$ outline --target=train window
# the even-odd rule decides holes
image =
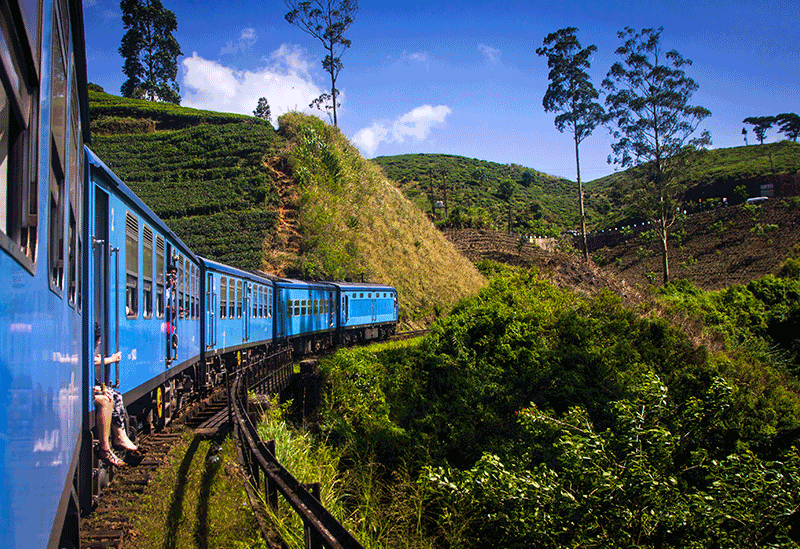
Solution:
[[[194,319],[199,318],[199,270],[197,266],[193,265],[192,269],[194,274],[193,279],[193,306],[192,315]]]
[[[243,310],[242,303],[243,305],[242,281],[238,279],[236,287],[236,308],[237,318],[242,318]]]
[[[364,298],[364,296],[363,292],[361,292],[359,297],[362,298]]]
[[[261,289],[257,286],[255,286],[253,296],[253,312],[252,314],[253,318],[258,318],[258,315],[260,307],[260,302],[259,298]]]
[[[177,284],[178,288],[177,297],[178,301],[177,306],[178,310],[177,311],[179,318],[184,318],[185,314],[185,269],[184,258],[179,255],[177,260],[178,266],[178,277]]]
[[[228,299],[229,309],[228,314],[229,318],[235,318],[235,284],[233,279],[229,279],[229,301]]]
[[[272,292],[273,292],[272,288],[268,288],[268,318],[272,318],[273,311],[272,306],[273,308],[273,296]]]
[[[227,314],[227,282],[226,277],[220,277],[220,318],[226,318]]]
[[[153,234],[152,230],[148,225],[143,225],[143,254],[142,259],[143,266],[142,289],[142,298],[143,316],[146,318],[152,318],[153,296],[152,286],[153,272]]]
[[[138,218],[130,212],[126,212],[126,248],[125,252],[126,256],[126,316],[129,318],[136,318],[138,314],[138,296],[139,276],[138,253],[139,249],[138,240]]]
[[[163,237],[157,234],[156,239],[156,314],[157,318],[163,318],[164,316],[165,303],[164,299],[165,283],[165,245]]]
[[[0,51],[4,52],[0,58],[0,246],[9,252],[13,257],[30,271],[34,273],[36,256],[38,215],[38,89],[28,85],[38,79],[37,70],[24,65],[24,56],[19,56],[19,49],[12,46],[20,40],[17,36],[18,28],[13,25],[1,25],[0,30]],[[38,33],[39,21],[38,16],[29,22],[31,29]],[[39,55],[34,51],[33,59],[38,63]]]
[[[295,300],[294,303],[294,316],[300,316],[301,307],[299,306],[301,305],[300,300]]]
[[[305,300],[301,300],[301,305],[300,316],[306,316],[307,314],[307,300],[303,299]]]
[[[292,317],[293,315],[293,305],[292,300],[287,300],[286,305],[286,316],[288,317]]]

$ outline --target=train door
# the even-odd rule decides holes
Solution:
[[[377,304],[378,298],[377,300],[378,295],[379,294],[375,293],[375,297],[370,299],[371,312],[372,320],[373,322],[377,320]]]
[[[243,341],[249,341],[250,337],[250,323],[251,301],[251,287],[252,285],[245,281],[243,284],[243,295],[244,301],[242,314],[243,322]]]
[[[288,318],[290,314],[287,303],[283,298],[283,291],[277,286],[275,286],[274,293],[276,316],[274,323],[274,329],[276,334],[276,338],[283,338],[286,334],[286,324],[289,320]]]
[[[216,290],[214,286],[214,279],[212,273],[207,273],[206,296],[206,349],[214,348],[216,344],[216,314],[215,314],[217,302],[216,295]]]
[[[101,357],[100,365],[105,363],[105,357],[119,350],[119,339],[118,256],[118,248],[113,247],[109,241],[109,195],[96,186],[95,191],[95,221],[92,249],[94,300],[94,318],[95,326],[100,328],[100,340],[99,347],[92,354],[100,353]],[[110,364],[95,370],[95,381],[106,386],[119,387],[119,362],[113,376],[111,376]],[[93,343],[95,334],[91,335]]]

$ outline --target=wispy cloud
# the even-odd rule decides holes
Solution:
[[[251,28],[246,28],[241,31],[238,42],[228,41],[226,45],[220,51],[220,56],[228,54],[234,54],[246,49],[254,45],[258,38],[255,29]]]
[[[182,104],[189,107],[242,114],[252,114],[260,97],[266,97],[274,116],[295,110],[312,112],[308,107],[309,103],[324,91],[316,84],[310,70],[311,64],[304,49],[296,45],[283,44],[265,60],[266,66],[256,70],[242,70],[200,57],[196,52],[183,60]]]
[[[499,64],[502,53],[499,49],[483,44],[478,44],[478,49],[483,55],[487,62],[494,64]]]
[[[403,142],[408,138],[414,138],[420,140],[427,138],[433,127],[444,124],[446,118],[452,111],[448,106],[440,105],[435,107],[426,104],[415,108],[392,121],[388,120],[374,122],[370,127],[359,130],[353,139],[356,145],[371,157],[382,142]]]
[[[404,50],[401,56],[402,60],[408,63],[411,62],[424,64],[427,71],[429,68],[429,54],[426,52],[409,52]]]

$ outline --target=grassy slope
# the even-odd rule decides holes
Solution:
[[[439,313],[463,297],[475,293],[486,281],[388,180],[374,164],[363,159],[342,135],[317,119],[293,114],[284,116],[278,133],[268,124],[252,117],[198,110],[122,98],[98,92],[90,92],[93,133],[91,148],[186,242],[199,254],[243,268],[261,269],[281,275],[333,280],[360,279],[394,284],[400,291],[403,317],[410,322]],[[306,150],[302,163],[297,161],[298,139],[306,127],[313,128],[321,141]],[[330,177],[332,167],[337,172],[333,181]]]
[[[276,222],[276,192],[273,179],[263,166],[263,158],[276,154],[276,134],[270,125],[254,118],[195,110],[168,105],[120,98],[96,92],[90,92],[93,133],[91,148],[191,247],[199,254],[246,268],[260,268],[263,241]],[[96,129],[104,129],[119,121],[117,132],[124,131],[126,119],[153,120],[155,132],[102,135]]]
[[[452,190],[448,192],[451,207],[458,206],[467,208],[479,206],[491,212],[496,228],[506,229],[506,210],[496,193],[500,180],[509,179],[518,183],[513,201],[516,212],[522,212],[532,202],[537,202],[542,208],[546,220],[560,229],[577,227],[577,190],[574,182],[540,173],[514,164],[506,165],[451,155],[427,154],[375,157],[374,162],[378,163],[412,201],[424,210],[431,211],[427,195],[429,187],[429,169],[433,172],[435,185],[441,180],[439,173],[446,172],[446,181]],[[721,183],[742,181],[772,174],[797,173],[800,168],[800,144],[789,141],[776,143],[709,150],[685,172],[685,179],[689,186],[713,186]],[[625,177],[633,172],[624,171],[585,183],[587,217],[590,227],[613,227],[616,221],[624,216],[624,199]],[[520,183],[524,171],[530,172],[533,182],[528,188]],[[479,167],[487,175],[484,182],[476,181],[474,174]],[[600,213],[608,211],[605,217]]]

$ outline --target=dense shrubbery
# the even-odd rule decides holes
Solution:
[[[791,379],[761,360],[768,355],[741,351],[727,355],[712,354],[692,343],[684,333],[659,318],[645,318],[627,309],[610,293],[582,299],[539,280],[534,271],[517,271],[487,263],[485,270],[497,273],[489,288],[460,304],[416,346],[347,351],[324,365],[330,388],[325,428],[335,441],[348,442],[354,456],[371,456],[393,468],[399,452],[420,474],[418,483],[426,489],[426,522],[446,546],[501,547],[618,546],[637,547],[795,546],[800,538],[800,458],[796,447],[800,430],[800,399]],[[770,327],[793,318],[794,287],[788,279],[768,277],[722,296],[731,309],[713,308],[737,335],[748,331],[750,339],[770,337]],[[680,293],[711,304],[715,297],[686,288]]]

